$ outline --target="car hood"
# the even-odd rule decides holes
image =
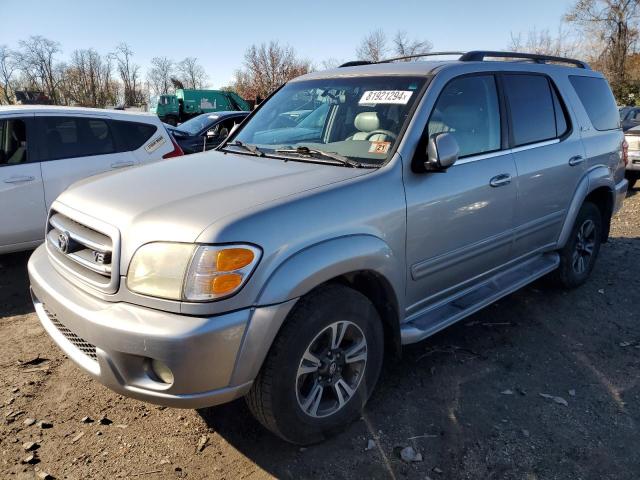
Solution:
[[[153,241],[193,242],[205,228],[219,220],[282,198],[365,174],[372,170],[276,159],[218,152],[207,152],[165,160],[117,172],[111,172],[82,180],[63,192],[57,201],[65,205],[120,229],[123,261],[140,245]],[[237,239],[244,242],[252,239]]]

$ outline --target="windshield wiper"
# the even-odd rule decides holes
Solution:
[[[297,154],[311,157],[314,155],[318,155],[335,160],[339,162],[344,165],[351,167],[358,167],[362,166],[359,162],[339,154],[335,152],[328,152],[316,149],[311,149],[305,146],[298,146],[297,148],[279,149],[275,150],[276,153],[282,153]]]
[[[240,147],[248,151],[254,155],[261,157],[265,156],[265,153],[260,150],[257,146],[250,144],[246,144],[240,141],[236,141],[233,143],[228,144],[225,146],[233,146]]]

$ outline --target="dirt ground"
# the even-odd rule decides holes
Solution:
[[[284,443],[264,430],[249,414],[243,401],[200,411],[157,408],[113,393],[84,374],[58,350],[39,325],[28,296],[27,254],[0,256],[0,479],[44,478],[44,471],[55,478],[216,479],[304,478],[512,479],[640,479],[640,312],[636,309],[640,289],[640,196],[632,192],[614,222],[610,242],[604,247],[591,280],[581,288],[568,292],[554,290],[541,280],[422,343],[408,348],[400,361],[388,361],[379,384],[362,417],[338,437],[306,450]],[[407,464],[399,458],[399,450],[409,445],[422,455],[422,461]],[[30,459],[24,443],[37,442],[34,458]],[[370,439],[376,446],[366,450]]]

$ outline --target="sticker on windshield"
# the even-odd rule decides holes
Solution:
[[[386,154],[390,148],[391,142],[375,141],[373,141],[370,146],[369,151],[369,153]]]
[[[159,136],[150,143],[149,144],[145,146],[145,150],[150,154],[156,150],[161,146],[166,143],[166,140],[161,136]]]
[[[388,91],[365,91],[360,100],[359,99],[359,104],[407,104],[407,103],[414,92],[410,91],[386,90]]]

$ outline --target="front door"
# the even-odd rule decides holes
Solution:
[[[34,156],[32,147],[33,139],[32,123],[33,115],[16,116],[8,115],[0,115],[0,252],[18,249],[21,244],[29,244],[43,239],[46,219],[46,212],[40,164]]]
[[[456,138],[460,148],[459,160],[445,172],[423,173],[412,173],[405,180],[407,204],[407,314],[412,314],[439,298],[445,297],[469,286],[511,259],[512,227],[517,196],[515,180],[517,175],[513,157],[509,151],[504,149],[500,107],[495,77],[490,74],[454,78],[445,86],[436,103],[428,121],[427,130],[429,135],[440,132],[448,132]]]

